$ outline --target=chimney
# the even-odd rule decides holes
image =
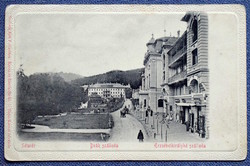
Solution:
[[[180,30],[178,30],[177,32],[177,36],[179,39],[180,35]]]

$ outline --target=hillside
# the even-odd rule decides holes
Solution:
[[[71,81],[76,79],[83,78],[83,76],[77,74],[71,73],[57,72],[59,73],[48,72],[50,73],[46,73],[49,74],[51,76],[59,76],[65,80],[63,81],[70,82],[71,82]],[[42,73],[40,73],[35,73],[35,75],[38,75]]]
[[[56,73],[61,77],[67,82],[71,82],[71,81],[76,79],[83,78],[83,76],[77,74],[71,73],[67,73],[59,72],[61,73]]]
[[[72,83],[79,85],[92,84],[99,82],[97,83],[120,83],[125,85],[130,84],[132,89],[138,89],[141,84],[141,74],[144,70],[144,68],[142,68],[138,69],[130,70],[126,71],[116,70],[110,71],[106,73],[96,75],[82,78],[77,79],[72,81]]]

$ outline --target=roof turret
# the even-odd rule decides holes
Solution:
[[[154,34],[152,34],[152,37],[146,45],[149,46],[147,45],[151,45],[155,43]]]

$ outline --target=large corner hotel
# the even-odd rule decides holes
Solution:
[[[179,31],[177,37],[164,37],[156,39],[153,36],[147,44],[147,51],[145,55],[143,63],[145,67],[145,71],[142,75],[142,85],[139,91],[139,96],[140,110],[142,111],[141,118],[146,120],[152,128],[157,128],[159,121],[159,115],[165,115],[177,122],[184,124],[188,124],[189,128],[189,132],[197,133],[202,137],[208,138],[209,135],[208,130],[209,123],[208,114],[209,110],[208,99],[209,86],[208,77],[208,18],[206,13],[198,12],[187,12],[181,20],[187,22],[187,29],[181,36]],[[145,113],[150,109],[152,113]]]

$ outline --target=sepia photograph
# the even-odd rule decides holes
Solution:
[[[230,8],[219,9],[216,5],[201,6],[189,5],[178,6],[160,5],[125,6],[121,5],[102,5],[98,6],[92,5],[61,6],[47,5],[13,5],[6,9],[5,72],[5,157],[10,160],[26,161],[35,160],[147,160],[191,160],[232,159],[239,160],[244,158],[246,154],[246,109],[244,64],[246,56],[244,38],[245,20],[244,9],[240,6],[234,5]]]
[[[97,14],[81,15],[48,14],[42,15],[20,15],[17,21],[16,53],[20,63],[17,73],[17,133],[21,139],[51,140],[106,141],[125,141],[129,142],[160,141],[166,142],[181,141],[204,141],[209,138],[209,125],[207,116],[209,112],[208,99],[209,94],[208,45],[208,18],[206,13],[193,11],[180,14],[152,15],[154,16],[120,14],[116,15],[101,15]]]

